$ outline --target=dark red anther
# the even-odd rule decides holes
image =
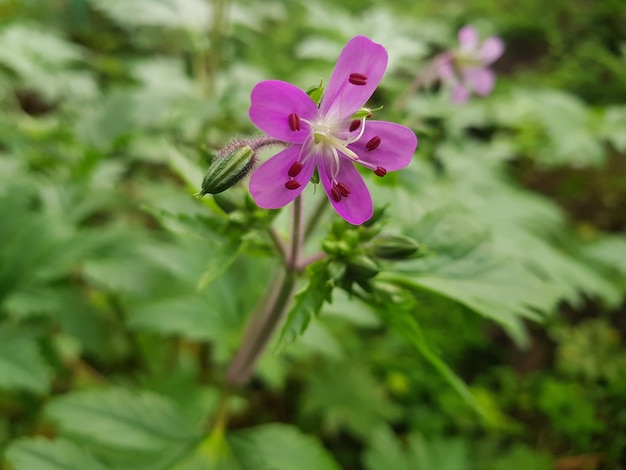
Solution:
[[[300,120],[299,116],[295,113],[291,113],[288,118],[289,126],[292,131],[299,131],[301,127],[300,126]]]
[[[384,177],[386,175],[387,171],[386,169],[378,165],[374,171],[375,174],[380,177]]]
[[[367,84],[367,76],[363,74],[359,73],[351,73],[349,77],[349,82],[354,85],[362,86]]]
[[[298,181],[294,180],[290,180],[285,183],[285,188],[286,188],[290,190],[294,190],[298,189],[301,185]]]
[[[331,195],[333,199],[335,202],[339,202],[341,200],[342,196],[340,191],[336,185],[331,188]]]
[[[288,175],[293,178],[297,176],[301,171],[303,167],[303,164],[297,161],[296,160],[291,166],[288,171]]]
[[[358,129],[361,125],[361,121],[360,119],[356,119],[354,120],[353,120],[349,128],[349,131],[352,132]]]
[[[367,142],[365,146],[368,151],[372,151],[378,147],[381,143],[381,138],[378,136],[374,136],[376,137],[373,137]]]
[[[350,189],[344,183],[340,182],[338,183],[337,183],[336,187],[339,191],[341,195],[341,196],[346,197],[351,193]]]

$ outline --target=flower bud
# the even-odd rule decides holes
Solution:
[[[256,162],[257,156],[255,150],[249,145],[245,143],[241,145],[231,144],[213,160],[202,181],[202,188],[196,197],[201,197],[207,194],[216,194],[226,190],[237,183],[252,170]]]
[[[358,255],[351,258],[348,263],[348,268],[349,272],[355,280],[360,279],[369,279],[377,275],[380,269],[378,265],[375,261],[368,257],[364,255]]]
[[[401,260],[421,255],[423,255],[425,250],[422,246],[413,239],[402,235],[382,235],[372,240],[372,251],[373,255],[379,258],[390,260]]]

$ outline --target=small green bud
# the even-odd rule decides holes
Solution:
[[[410,258],[420,254],[424,255],[424,250],[422,246],[413,239],[402,235],[383,235],[376,238],[372,241],[372,251],[373,255],[379,258],[391,260],[401,260]]]
[[[255,150],[248,144],[237,146],[230,144],[231,147],[229,152],[222,152],[213,160],[202,181],[202,188],[196,197],[201,197],[207,194],[216,194],[226,190],[237,183],[249,173],[255,165],[257,156]]]
[[[373,260],[367,256],[363,255],[357,255],[349,260],[348,265],[349,273],[358,279],[368,279],[373,277],[378,274],[380,269],[377,263]]]

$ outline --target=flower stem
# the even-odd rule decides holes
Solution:
[[[234,386],[241,386],[246,384],[252,375],[255,367],[282,318],[293,295],[297,273],[303,236],[302,231],[302,200],[298,196],[294,202],[294,210],[292,227],[291,246],[286,260],[284,272],[280,274],[274,283],[272,291],[268,297],[264,308],[258,316],[253,316],[242,338],[241,345],[229,367],[226,378],[228,384]]]
[[[305,239],[312,235],[315,228],[321,219],[323,214],[328,206],[327,200],[324,198],[318,198],[318,203],[308,221],[307,222],[304,235]]]
[[[431,60],[415,78],[408,88],[403,92],[401,96],[397,98],[392,107],[395,111],[400,111],[406,108],[408,101],[412,95],[414,95],[420,88],[428,86],[435,82],[438,79],[437,72],[441,62],[446,60],[448,56],[446,53],[442,53]]]

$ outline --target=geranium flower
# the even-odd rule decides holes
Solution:
[[[332,205],[340,216],[350,223],[357,225],[367,221],[373,214],[372,199],[363,179],[354,164],[358,164],[380,177],[391,171],[400,169],[408,165],[417,146],[417,136],[408,128],[399,124],[354,117],[355,113],[360,110],[376,89],[386,69],[388,57],[384,47],[363,36],[356,36],[347,43],[339,57],[319,106],[303,91],[289,83],[273,80],[260,82],[253,90],[251,96],[250,118],[255,125],[270,136],[291,145],[269,159],[253,173],[250,183],[250,192],[258,206],[265,208],[281,208],[301,194],[317,167],[321,182]]]
[[[469,26],[465,26],[459,30],[458,35],[460,46],[457,50],[444,54],[439,64],[438,74],[442,80],[452,85],[452,101],[457,104],[461,104],[467,101],[472,90],[482,96],[486,96],[492,91],[495,81],[495,74],[488,66],[500,58],[504,51],[504,43],[500,38],[493,36],[480,43],[475,28]]]

